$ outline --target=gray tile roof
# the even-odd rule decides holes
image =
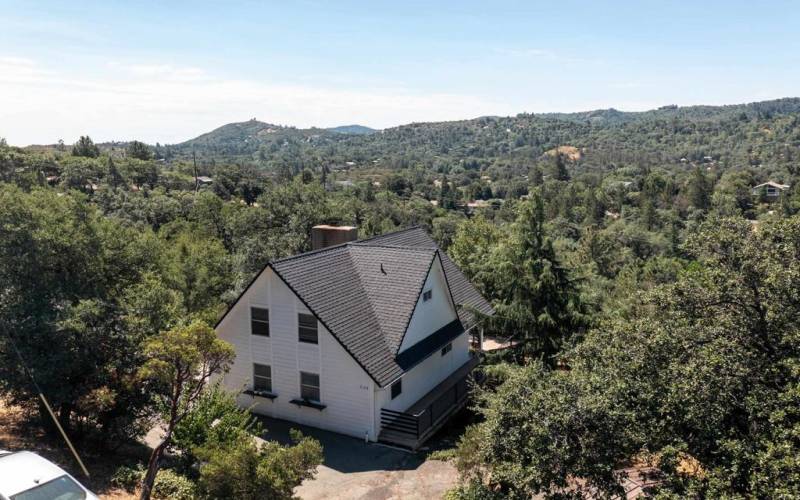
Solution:
[[[414,364],[398,359],[399,348],[430,269],[436,258],[440,258],[455,304],[463,304],[489,314],[493,312],[490,305],[479,294],[450,259],[441,251],[422,228],[412,228],[407,230],[305,253],[273,261],[268,264],[283,281],[288,285],[340,343],[381,387],[393,382]],[[471,314],[459,308],[460,321],[470,324],[473,319]],[[426,352],[417,357],[419,362],[430,353]],[[435,352],[441,345],[431,346],[431,352]],[[463,328],[458,320],[457,328]]]
[[[459,310],[459,316],[463,324],[468,327],[476,321],[470,310],[474,310],[487,315],[495,313],[490,304],[475,288],[452,260],[444,252],[440,252],[444,271],[454,300]],[[362,244],[377,244],[400,245],[417,248],[438,248],[433,239],[420,227],[413,227],[406,230],[383,235],[366,240],[362,240]]]

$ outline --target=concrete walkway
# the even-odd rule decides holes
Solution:
[[[450,463],[433,460],[425,460],[423,456],[375,444],[338,434],[266,417],[259,417],[266,431],[264,438],[289,444],[289,429],[296,428],[306,435],[319,439],[324,451],[324,464],[320,466],[314,479],[306,481],[295,490],[295,494],[304,500],[327,499],[354,499],[373,500],[396,499],[437,499],[457,482],[457,472]]]

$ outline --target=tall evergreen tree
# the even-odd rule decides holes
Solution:
[[[109,184],[114,188],[118,187],[124,183],[124,180],[121,175],[113,160],[110,156],[108,159],[107,165],[108,173],[107,171],[108,180]]]
[[[563,181],[568,181],[570,178],[569,172],[568,172],[564,155],[558,152],[555,156],[553,167],[553,176],[556,180]]]
[[[153,155],[152,152],[148,146],[140,141],[134,140],[129,143],[126,149],[126,154],[128,157],[146,161],[152,159]]]
[[[711,192],[711,184],[699,166],[694,171],[689,183],[688,189],[690,202],[696,208],[706,210],[710,206]]]
[[[89,136],[81,136],[77,142],[73,145],[72,152],[72,156],[77,156],[95,158],[99,156],[100,152],[98,147]]]
[[[521,205],[519,215],[514,225],[510,241],[493,256],[497,282],[496,288],[498,300],[495,305],[496,314],[490,321],[491,326],[506,334],[512,334],[519,345],[522,358],[540,357],[550,364],[555,362],[554,356],[565,342],[585,325],[586,316],[578,285],[557,257],[552,241],[545,233],[544,222],[544,208],[541,196],[537,190],[529,200]]]

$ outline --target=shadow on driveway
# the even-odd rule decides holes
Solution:
[[[305,436],[313,437],[322,444],[324,456],[324,465],[340,473],[348,473],[374,471],[413,470],[417,469],[426,460],[421,455],[372,443],[366,443],[362,440],[339,434],[287,421],[264,416],[256,415],[266,431],[261,437],[267,440],[273,440],[283,444],[291,444],[290,429],[297,429]]]

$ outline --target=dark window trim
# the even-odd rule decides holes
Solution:
[[[273,400],[277,398],[278,396],[276,393],[263,391],[246,390],[242,393],[252,397],[259,397],[268,399]]]
[[[321,404],[321,376],[317,373],[302,371],[299,372],[300,391],[301,397],[298,399],[305,401]],[[318,395],[318,399],[312,399],[303,397],[303,386],[314,388],[316,388]],[[317,385],[305,384],[303,382],[303,374],[309,375],[316,376],[317,380]]]
[[[261,392],[272,393],[272,384],[273,380],[271,366],[263,363],[256,363],[252,363],[253,377],[253,392]],[[267,379],[269,382],[269,390],[262,390],[256,389],[256,378],[261,379]],[[261,375],[256,374],[256,366],[264,367],[268,368],[269,372],[269,376]]]
[[[319,334],[318,323],[317,319],[314,315],[305,313],[298,313],[297,317],[298,321],[298,338],[299,342],[317,345],[319,342]],[[303,338],[303,333],[304,329],[307,332],[312,331],[312,327],[302,325],[300,320],[301,316],[306,316],[314,321],[314,325],[313,329],[314,335],[314,339],[312,340],[309,338]]]
[[[391,397],[392,400],[401,395],[402,393],[402,379],[403,378],[399,379],[391,385],[390,393]],[[397,388],[397,392],[396,390],[395,388]]]
[[[302,399],[298,398],[299,399],[294,399],[289,402],[300,407],[301,406],[312,408],[320,411],[324,410],[327,406],[323,404],[316,402]]]
[[[266,337],[270,337],[270,329],[269,308],[251,304],[249,309],[250,315],[250,334],[256,336]],[[255,309],[262,310],[267,312],[267,317],[266,321],[259,319],[254,319],[253,310]],[[267,329],[266,334],[256,333],[253,327],[254,323],[265,324]]]
[[[450,342],[441,348],[441,356],[445,356],[446,355],[450,352],[452,351],[452,342]]]

